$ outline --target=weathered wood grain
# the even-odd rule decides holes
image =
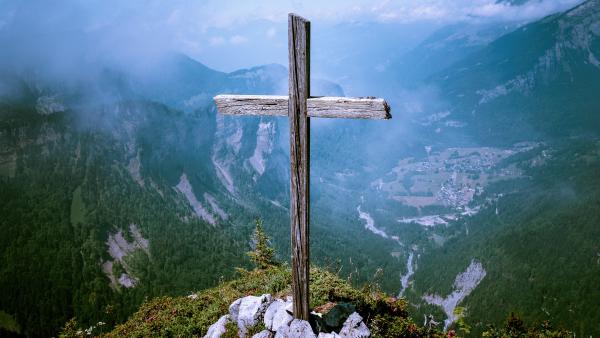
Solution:
[[[358,97],[312,97],[307,100],[308,113],[308,117],[331,118],[379,119],[391,119],[390,108],[385,99],[368,97],[364,98]],[[214,100],[220,113],[228,115],[263,115],[288,116],[288,96],[244,95],[216,95]]]
[[[309,179],[310,121],[308,115],[307,103],[310,93],[309,85],[310,45],[310,23],[303,18],[294,14],[290,14],[288,20],[289,74],[289,90],[288,111],[290,134],[290,153],[291,169],[290,182],[291,190],[290,205],[292,256],[292,277],[293,311],[294,317],[300,319],[308,321],[310,313],[309,306]]]
[[[213,99],[216,104],[219,113],[227,115],[263,115],[288,116],[288,96],[275,96],[253,95],[216,95]]]
[[[310,117],[335,118],[375,119],[387,119],[391,118],[390,107],[384,99],[380,98],[365,98],[343,97],[313,97],[308,100],[308,113]]]

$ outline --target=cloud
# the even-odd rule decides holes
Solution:
[[[266,20],[276,22],[283,22],[287,20],[287,13],[294,12],[315,20],[335,23],[351,21],[409,22],[433,20],[448,23],[465,20],[482,19],[507,20],[532,20],[574,6],[583,0],[530,0],[520,5],[512,5],[507,2],[500,2],[496,0],[411,0],[397,1],[381,0],[377,1],[367,0],[330,0],[325,2],[320,0],[302,1],[292,1],[270,0],[258,2],[246,2],[227,0],[217,2],[208,0],[203,8],[211,10],[212,16],[203,20],[205,27],[229,27],[255,20]],[[200,14],[192,9],[193,13]],[[221,8],[227,8],[226,12]]]
[[[488,19],[492,19],[505,21],[518,20],[533,20],[572,7],[581,2],[578,0],[559,0],[549,1],[530,1],[518,6],[503,2],[485,3],[475,6],[470,9],[468,14],[473,18]]]
[[[249,40],[247,38],[241,35],[233,35],[229,40],[230,43],[234,45],[243,44],[241,43],[245,43]]]
[[[55,71],[70,71],[82,59],[89,63],[113,63],[146,67],[145,63],[153,61],[169,50],[179,51],[201,60],[207,60],[223,70],[249,65],[235,60],[244,59],[247,63],[285,62],[286,34],[277,33],[286,31],[288,12],[295,12],[307,17],[316,25],[331,27],[341,23],[433,23],[437,25],[468,20],[490,21],[495,20],[532,20],[577,4],[582,0],[531,0],[523,5],[515,6],[494,0],[406,0],[400,1],[378,0],[335,0],[323,1],[269,0],[257,2],[234,0],[209,0],[200,2],[191,0],[174,0],[166,2],[157,0],[90,0],[36,1],[0,0],[0,65],[10,63],[47,65]],[[238,53],[247,53],[242,59]]]
[[[242,44],[248,42],[248,38],[245,37],[241,35],[234,35],[226,39],[221,36],[215,36],[211,37],[208,39],[209,45],[215,47],[225,45],[225,44],[236,45]]]
[[[270,28],[266,31],[266,35],[268,38],[272,38],[276,35],[277,31],[274,27]]]
[[[215,36],[210,38],[209,39],[209,44],[212,46],[216,46],[224,44],[226,41],[223,37],[219,36]]]
[[[460,0],[456,1],[428,0],[413,1],[409,0],[400,2],[383,2],[379,5],[371,7],[371,12],[375,20],[404,22],[427,21],[436,21],[444,23],[450,23],[459,21],[488,20],[512,21],[519,20],[534,20],[558,11],[564,10],[582,2],[582,0],[531,0],[517,6],[506,2],[499,2],[495,0]]]

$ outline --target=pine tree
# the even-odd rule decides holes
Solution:
[[[253,234],[252,239],[255,245],[254,250],[247,253],[251,260],[256,266],[259,269],[264,269],[278,264],[277,263],[274,258],[275,252],[273,248],[269,244],[269,238],[265,232],[263,228],[261,219],[256,219],[255,222],[256,226]]]

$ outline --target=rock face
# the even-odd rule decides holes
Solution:
[[[245,337],[249,328],[259,323],[265,312],[272,301],[272,297],[268,294],[265,294],[259,297],[255,296],[248,296],[237,300],[229,306],[229,315],[231,316],[231,320],[237,324],[239,330],[238,333],[241,338]]]
[[[201,219],[214,226],[216,223],[216,219],[208,210],[197,198],[192,189],[192,187],[185,173],[182,173],[179,183],[175,187],[175,189],[183,194],[192,208],[196,216]]]
[[[289,326],[280,327],[279,332],[278,330],[274,338],[316,338],[316,336],[312,330],[311,326],[310,326],[309,322],[303,320],[293,319]]]
[[[47,95],[38,97],[35,108],[37,113],[41,115],[49,115],[53,114],[57,112],[62,112],[66,110],[66,108],[59,100],[57,95]]]
[[[474,259],[473,258],[470,264],[464,272],[457,274],[454,284],[454,291],[449,295],[443,298],[438,295],[424,295],[423,299],[430,304],[437,305],[443,308],[447,318],[444,322],[444,329],[446,329],[457,319],[454,313],[455,308],[476,288],[486,275],[486,271],[481,263]]]
[[[275,124],[272,122],[264,122],[261,120],[259,127],[257,131],[256,146],[255,150],[252,156],[248,160],[250,164],[254,169],[260,177],[265,171],[266,169],[266,158],[273,151],[275,134]]]
[[[268,330],[264,330],[252,336],[252,338],[271,338],[274,336],[272,332]]]
[[[272,331],[277,331],[282,326],[288,326],[293,319],[293,318],[286,310],[286,302],[278,299],[271,303],[267,309],[264,316],[264,321],[266,328]],[[288,303],[291,304],[291,301]]]
[[[230,315],[225,315],[219,318],[219,320],[209,327],[208,331],[204,338],[218,338],[222,336],[226,331],[226,324],[230,322]]]
[[[115,290],[120,287],[131,288],[137,286],[138,280],[133,274],[134,270],[128,263],[126,257],[139,250],[150,256],[149,245],[149,240],[143,237],[139,228],[136,224],[130,224],[129,228],[129,232],[134,241],[130,242],[123,236],[123,230],[119,229],[116,233],[110,234],[106,242],[107,247],[107,251],[113,260],[103,261],[102,268],[103,271],[111,281],[110,286]],[[119,263],[126,272],[118,276],[114,276],[113,267],[115,263]]]
[[[339,338],[340,336],[336,333],[334,332],[330,333],[326,333],[320,332],[317,338]]]
[[[358,313],[354,312],[355,313],[351,314],[345,322],[342,329],[339,333],[339,337],[350,338],[355,338],[368,337],[371,335],[369,330],[362,320],[362,317]]]

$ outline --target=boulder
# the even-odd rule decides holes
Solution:
[[[293,315],[293,304],[292,300],[290,300],[286,302],[285,310],[291,315]]]
[[[320,332],[317,338],[339,338],[340,336],[336,333],[334,332],[328,333]]]
[[[267,308],[273,300],[270,294],[265,294],[259,297],[255,296],[249,296],[241,298],[232,303],[229,308],[229,312],[232,321],[236,323],[239,329],[238,333],[241,338],[246,337],[247,329],[257,324],[261,319]]]
[[[282,326],[288,326],[293,319],[292,315],[289,314],[286,310],[286,303],[279,299],[272,302],[267,309],[264,315],[264,321],[266,328],[272,331],[277,331]]]
[[[252,336],[252,338],[272,338],[274,334],[270,331],[268,330],[264,330]]]
[[[369,330],[362,320],[362,317],[358,313],[354,312],[348,318],[344,323],[343,327],[339,333],[339,336],[345,338],[355,338],[368,337],[371,335]]]
[[[350,315],[355,312],[355,306],[349,303],[339,302],[341,303],[335,303],[329,302],[314,309],[314,311],[311,315],[311,319],[314,323],[314,327],[316,327],[317,331],[324,332],[339,332],[345,322]]]
[[[225,315],[221,317],[220,316],[219,320],[210,326],[207,333],[204,337],[205,338],[219,338],[225,333],[226,329],[226,324],[230,322],[230,315]]]
[[[284,326],[280,327],[275,336],[275,338],[317,338],[313,331],[308,321],[297,319],[293,319],[289,326]]]

